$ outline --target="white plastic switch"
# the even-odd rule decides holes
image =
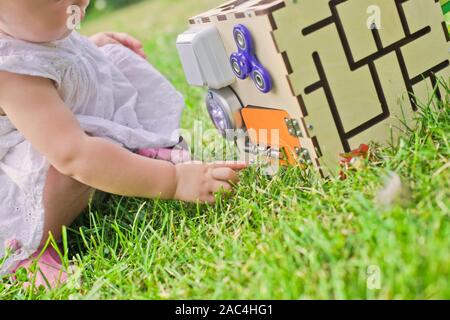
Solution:
[[[212,89],[220,89],[230,85],[237,80],[231,68],[228,56],[218,30],[213,26],[207,27],[195,27],[178,36],[177,43],[177,47],[188,83],[194,86],[206,86]]]

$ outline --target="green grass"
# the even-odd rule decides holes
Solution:
[[[0,299],[218,299],[263,299],[336,298],[340,299],[423,298],[427,299],[450,298],[450,188],[449,155],[450,115],[448,87],[444,84],[446,104],[438,104],[435,99],[423,105],[417,129],[404,136],[397,144],[387,148],[373,147],[375,159],[362,170],[350,173],[347,180],[322,179],[311,169],[287,168],[271,179],[252,169],[245,171],[235,196],[220,198],[214,206],[203,206],[167,201],[155,201],[117,197],[94,199],[85,215],[69,230],[67,243],[69,250],[66,261],[78,266],[78,273],[67,286],[48,292],[27,290],[6,278],[0,285]],[[176,6],[169,10],[183,14],[171,19],[177,23],[173,30],[146,34],[145,47],[150,59],[186,96],[188,106],[182,125],[188,128],[196,119],[210,125],[202,100],[202,90],[190,88],[185,82],[174,45],[175,35],[185,26],[179,21],[218,1],[191,2],[171,0],[180,7],[189,2],[190,9],[185,11]],[[404,195],[389,206],[381,206],[376,199],[386,177],[393,171],[402,178]],[[380,290],[370,290],[367,286],[367,274],[369,266],[377,266],[381,272]],[[115,13],[118,17],[133,12],[141,14],[144,6],[164,6],[166,1],[152,0]],[[85,27],[93,31],[103,28],[106,22],[100,19]],[[156,16],[150,24],[162,26],[167,23]]]

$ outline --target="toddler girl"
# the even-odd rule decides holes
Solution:
[[[0,0],[0,275],[16,270],[18,266],[27,267],[38,256],[50,233],[54,238],[59,239],[62,227],[70,225],[85,208],[92,193],[97,190],[124,196],[210,202],[215,200],[214,193],[221,189],[230,190],[237,181],[237,171],[244,168],[246,164],[234,163],[211,164],[181,163],[183,156],[174,158],[169,150],[181,141],[177,132],[184,103],[182,97],[162,75],[146,62],[140,42],[124,34],[104,33],[88,39],[71,30],[68,24],[68,7],[76,5],[84,12],[90,0]],[[38,263],[42,274],[38,276],[38,283],[47,280],[52,284],[64,279],[65,274],[61,272],[60,261],[51,247],[44,252]]]

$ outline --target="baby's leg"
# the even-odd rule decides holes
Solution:
[[[48,174],[44,191],[44,204],[45,212],[44,235],[40,246],[46,244],[50,231],[55,240],[60,240],[61,236],[62,227],[71,225],[87,206],[94,189],[79,182],[70,177],[64,175],[51,166]]]
[[[21,267],[29,269],[39,255],[38,266],[40,271],[35,274],[31,273],[29,278],[33,280],[35,286],[43,285],[46,288],[48,283],[52,289],[67,281],[67,273],[63,270],[61,260],[55,250],[51,245],[47,248],[45,252],[41,253],[41,249],[46,243],[51,233],[56,242],[60,240],[63,226],[70,226],[73,222],[82,212],[88,204],[91,195],[95,190],[71,178],[60,173],[52,166],[50,166],[44,190],[44,207],[45,213],[43,238],[40,245],[40,249],[29,258],[20,262],[16,269]],[[29,286],[30,282],[26,282],[25,287]]]

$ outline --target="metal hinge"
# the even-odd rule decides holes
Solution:
[[[309,151],[305,148],[295,147],[295,152],[300,162],[306,164],[312,164],[312,160]]]
[[[296,119],[285,118],[285,122],[288,129],[289,134],[292,136],[299,138],[303,137],[303,135],[300,126],[299,121]]]

